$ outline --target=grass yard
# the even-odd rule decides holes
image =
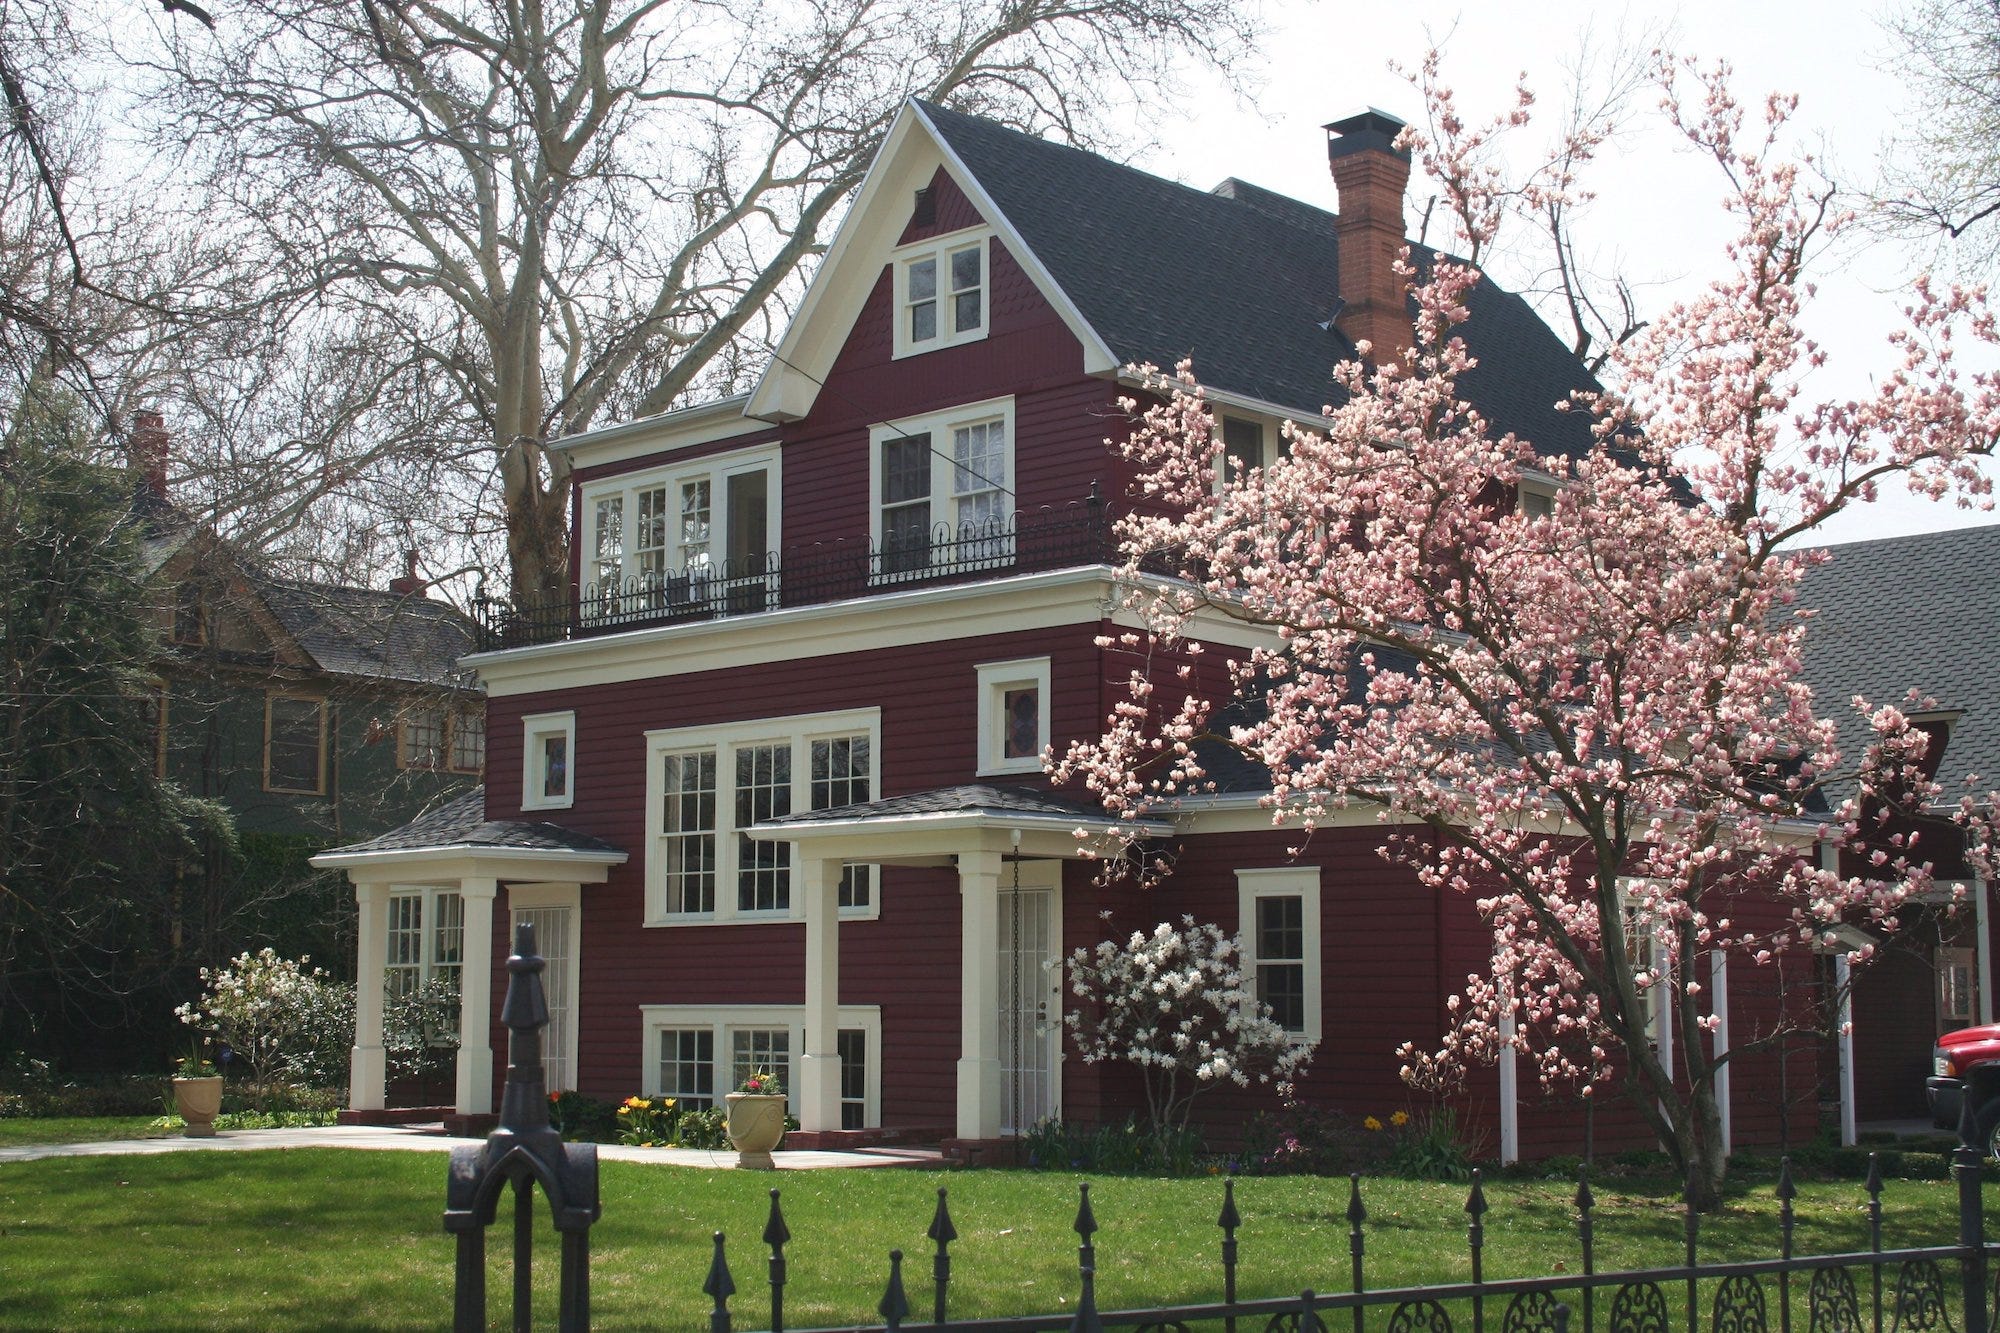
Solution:
[[[72,1143],[160,1137],[176,1131],[152,1128],[157,1116],[109,1116],[105,1117],[0,1118],[0,1147]]]
[[[0,1166],[0,1327],[81,1329],[438,1328],[449,1321],[452,1248],[440,1225],[445,1165],[439,1154],[325,1149],[45,1160]],[[716,1228],[729,1233],[737,1328],[766,1328],[765,1252],[759,1243],[770,1185],[779,1184],[790,1230],[787,1325],[800,1328],[869,1318],[886,1278],[888,1249],[903,1248],[911,1304],[927,1313],[931,1296],[928,1227],[938,1186],[948,1185],[955,1224],[953,1316],[1060,1312],[1076,1297],[1075,1178],[1052,1173],[878,1169],[761,1174],[604,1162],[604,1218],[593,1231],[593,1305],[597,1327],[693,1330],[708,1326],[703,1284]],[[1217,1298],[1220,1181],[1107,1178],[1094,1183],[1101,1308]],[[1347,1289],[1346,1181],[1292,1177],[1240,1181],[1242,1293],[1249,1297]],[[1467,1277],[1463,1186],[1381,1180],[1366,1184],[1369,1285],[1379,1287]],[[1504,1181],[1488,1187],[1486,1273],[1492,1278],[1578,1270],[1568,1183]],[[1609,1184],[1598,1191],[1599,1270],[1678,1258],[1682,1220],[1665,1196]],[[1799,1251],[1865,1245],[1865,1194],[1847,1183],[1801,1187]],[[1891,1244],[1943,1243],[1954,1237],[1955,1196],[1948,1182],[1895,1182],[1884,1196]],[[1762,1186],[1704,1224],[1706,1258],[1752,1258],[1776,1253],[1777,1206]],[[552,1231],[538,1226],[538,1293],[554,1299]],[[506,1294],[496,1280],[490,1313],[504,1318]],[[507,1247],[504,1210],[488,1253]]]

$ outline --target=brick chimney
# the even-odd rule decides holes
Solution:
[[[142,410],[134,413],[130,445],[131,463],[145,490],[156,500],[164,501],[167,497],[167,465],[170,437],[165,428],[162,414],[155,411]]]
[[[1400,360],[1413,338],[1404,282],[1392,268],[1404,243],[1403,200],[1410,173],[1410,154],[1393,146],[1405,123],[1373,107],[1327,125],[1330,168],[1337,189],[1338,294],[1343,304],[1335,325],[1351,339],[1372,343],[1371,360]]]
[[[399,596],[423,595],[429,583],[417,573],[419,554],[414,550],[409,550],[404,552],[405,558],[405,574],[389,581],[389,591]]]

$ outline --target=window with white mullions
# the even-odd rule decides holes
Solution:
[[[954,334],[964,335],[984,327],[984,243],[950,251],[951,292]]]
[[[739,912],[782,911],[790,908],[790,858],[787,844],[750,838],[744,830],[761,821],[791,813],[792,748],[790,743],[741,747],[735,753],[735,826],[737,830],[737,908]]]
[[[874,577],[886,581],[932,569],[999,564],[1014,558],[1012,523],[1016,500],[1013,486],[1014,400],[1001,398],[877,426],[871,434],[875,537],[881,556]]]
[[[667,532],[667,490],[663,487],[656,487],[638,491],[637,525],[633,543],[632,573],[644,589],[658,589],[664,582],[668,565]]]
[[[660,1094],[675,1099],[682,1110],[708,1109],[714,1105],[715,1040],[713,1029],[704,1028],[668,1028],[660,1030]]]
[[[840,1029],[836,1038],[840,1070],[840,1105],[841,1125],[842,1129],[859,1129],[867,1125],[867,1033],[860,1029]]]
[[[824,810],[871,800],[871,742],[866,734],[813,740],[810,744],[810,772],[809,795],[811,810]],[[863,864],[844,866],[839,887],[838,905],[842,908],[864,908],[869,905],[872,886],[872,868]]]
[[[1290,1032],[1303,1032],[1305,1025],[1303,906],[1300,897],[1293,895],[1267,895],[1256,899],[1256,979],[1258,999],[1270,1008],[1276,1022]]]
[[[591,577],[599,596],[607,598],[616,597],[624,572],[623,516],[624,510],[622,494],[597,499],[594,508],[594,541]]]
[[[896,297],[900,311],[894,327],[894,356],[901,357],[967,342],[985,336],[987,329],[988,237],[961,233],[952,239],[927,241],[898,250],[894,262]]]
[[[1005,530],[1011,506],[1007,483],[1006,422],[998,418],[954,427],[952,434],[953,444],[952,492],[954,500],[958,559],[996,559],[1012,554]]]
[[[385,955],[384,999],[392,1004],[434,984],[451,997],[457,995],[463,964],[464,913],[462,894],[454,890],[426,886],[393,889],[388,902],[388,925]],[[447,1044],[456,1036],[458,1020],[456,1005],[426,1006],[426,1032],[436,1044]]]
[[[665,754],[660,760],[664,785],[662,851],[665,860],[666,910],[672,914],[712,913],[715,905],[716,820],[716,754],[711,750]]]
[[[395,894],[389,900],[385,998],[393,1001],[414,992],[422,981],[422,918],[423,898],[422,894]]]
[[[680,489],[680,554],[683,566],[691,571],[708,567],[710,563],[712,500],[711,482],[705,478],[683,484]]]
[[[752,1075],[761,1072],[772,1072],[779,1076],[788,1099],[792,1096],[795,1085],[791,1063],[791,1030],[787,1027],[772,1028],[735,1028],[731,1030],[731,1067],[728,1085],[733,1091]]]

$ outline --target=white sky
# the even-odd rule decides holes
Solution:
[[[1543,117],[1528,133],[1536,144],[1562,102],[1569,68],[1586,34],[1601,48],[1628,34],[1670,28],[1673,50],[1733,64],[1736,99],[1757,116],[1768,91],[1795,93],[1802,99],[1792,124],[1801,144],[1830,163],[1839,181],[1864,187],[1872,180],[1882,144],[1917,107],[1888,64],[1894,52],[1878,20],[1886,7],[1843,0],[1705,0],[1673,6],[1591,4],[1581,0],[1466,5],[1271,3],[1265,71],[1254,107],[1234,107],[1226,90],[1196,81],[1150,127],[1165,147],[1133,164],[1204,188],[1233,175],[1330,208],[1335,204],[1321,125],[1368,104],[1415,122],[1423,110],[1417,93],[1387,68],[1391,60],[1414,66],[1434,36],[1447,36],[1445,74],[1468,117],[1481,122],[1510,103],[1514,80],[1525,70]],[[1589,183],[1600,196],[1583,229],[1598,245],[1599,266],[1646,284],[1641,299],[1655,310],[1716,270],[1729,223],[1717,206],[1719,179],[1676,142],[1651,111],[1658,98],[1649,92],[1638,105],[1634,131],[1604,155]],[[1890,364],[1883,337],[1922,258],[1906,247],[1869,239],[1823,271],[1808,330],[1830,353],[1824,394],[1861,392],[1870,369]],[[1996,521],[1994,514],[1896,494],[1844,515],[1824,535],[1828,541],[1856,540]],[[1429,193],[1413,178],[1412,201]],[[1421,204],[1413,203],[1408,218],[1413,231]]]

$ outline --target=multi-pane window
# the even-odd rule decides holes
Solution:
[[[388,899],[388,923],[385,958],[385,999],[392,1004],[430,984],[452,996],[457,995],[463,966],[464,912],[462,895],[454,891],[426,888],[395,890]],[[422,1018],[427,1025],[426,1034],[436,1042],[447,1042],[456,1035],[458,1018],[456,1007],[426,1005]]]
[[[930,560],[931,516],[931,476],[930,435],[926,433],[885,440],[881,444],[883,572],[894,573],[926,568]]]
[[[984,335],[986,327],[986,243],[983,239],[932,247],[904,255],[898,266],[902,314],[895,332],[898,356],[954,344]]]
[[[591,578],[601,596],[614,596],[624,575],[623,562],[624,554],[623,531],[624,497],[620,494],[597,499],[594,506],[594,539]]]
[[[780,911],[790,908],[790,869],[788,848],[782,842],[753,839],[744,831],[758,822],[791,813],[792,748],[789,743],[740,747],[735,752],[734,815],[737,832],[737,910],[741,912]]]
[[[738,1027],[730,1031],[731,1066],[728,1085],[734,1090],[753,1074],[761,1072],[773,1072],[779,1076],[788,1096],[792,1095],[795,1083],[790,1062],[791,1032],[790,1027],[758,1028]]]
[[[448,708],[441,706],[413,706],[402,711],[398,722],[398,764],[405,769],[445,769],[465,773],[477,773],[484,767],[485,727],[483,709],[476,707]]]
[[[660,1030],[660,1094],[674,1098],[683,1109],[692,1110],[713,1107],[715,1100],[714,1032],[711,1028],[668,1028]]]
[[[324,700],[274,695],[267,697],[265,756],[266,787],[271,790],[315,794],[323,791]]]
[[[1270,894],[1256,898],[1256,983],[1258,999],[1270,1008],[1275,1021],[1289,1032],[1305,1031],[1305,948],[1302,899],[1295,895]]]
[[[400,727],[400,762],[404,768],[443,768],[446,741],[447,713],[443,707],[418,707],[405,710]]]
[[[1271,1010],[1273,1021],[1301,1040],[1318,1040],[1322,1029],[1321,996],[1320,884],[1318,868],[1297,866],[1273,869],[1238,870],[1240,934],[1245,975],[1254,985],[1254,996]]]
[[[389,898],[389,920],[387,940],[385,998],[393,1001],[414,992],[423,980],[423,942],[422,919],[423,898],[421,894],[397,894]]]
[[[485,716],[484,709],[476,706],[453,712],[450,742],[450,767],[457,772],[478,773],[483,771],[486,735]]]
[[[715,905],[716,853],[716,756],[713,750],[665,754],[660,760],[664,788],[661,850],[665,863],[666,911],[673,914],[713,913]]]
[[[646,588],[658,588],[665,580],[668,558],[667,544],[668,524],[666,487],[655,487],[638,491],[637,526],[633,543],[633,564],[631,572]]]
[[[958,542],[975,541],[980,544],[963,554],[978,558],[1005,554],[1004,528],[1011,508],[1007,486],[1006,423],[997,419],[954,427],[952,481]]]
[[[691,571],[709,566],[712,529],[712,495],[711,482],[706,478],[682,484],[680,490],[680,551],[683,565]]]
[[[800,811],[825,810],[866,802],[876,796],[877,710],[869,709],[648,733],[647,915],[653,925],[682,924],[692,919],[725,921],[792,911],[796,849],[790,841],[749,836],[753,826]],[[854,866],[842,872],[837,903],[844,912],[873,913],[875,875],[870,867]]]
[[[866,1126],[867,1066],[867,1033],[860,1029],[841,1029],[837,1034],[837,1048],[840,1065],[840,1109],[842,1129],[858,1129]]]
[[[871,800],[871,743],[866,734],[812,740],[810,744],[809,808],[818,811]],[[844,868],[839,888],[838,905],[843,908],[861,908],[870,905],[871,869],[865,865],[849,865]]]

